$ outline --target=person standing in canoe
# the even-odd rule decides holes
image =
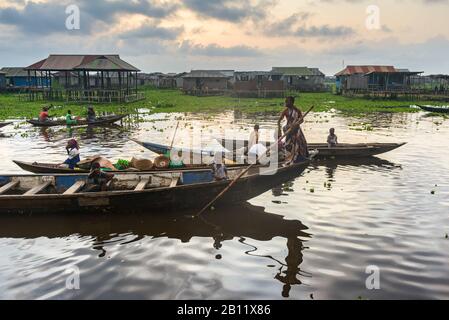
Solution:
[[[72,117],[71,109],[67,111],[66,119],[66,123],[68,126],[72,125],[76,125],[77,124],[77,120]]]
[[[63,164],[67,165],[69,168],[73,170],[80,161],[80,155],[79,146],[76,140],[74,139],[70,139],[72,140],[69,140],[66,146],[68,157],[64,163]]]
[[[286,137],[285,148],[289,155],[287,158],[294,162],[298,162],[307,159],[309,156],[309,154],[307,142],[303,132],[300,126],[304,121],[302,119],[299,124],[294,125],[297,121],[303,117],[302,112],[295,105],[295,97],[290,96],[285,99],[285,110],[281,114],[278,121],[278,129],[281,134],[281,122],[285,119],[287,120],[287,124],[284,127],[284,133],[288,131],[294,124],[293,130],[290,131]]]

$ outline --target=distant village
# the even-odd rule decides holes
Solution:
[[[60,100],[86,102],[131,102],[143,99],[142,88],[146,86],[161,89],[181,89],[185,94],[198,96],[229,95],[237,97],[255,97],[259,98],[282,97],[291,92],[330,92],[349,96],[382,97],[389,98],[406,97],[416,99],[423,98],[449,100],[449,75],[438,74],[434,75],[424,75],[425,71],[417,71],[389,66],[367,65],[360,66],[354,65],[348,66],[333,76],[327,76],[316,67],[273,67],[269,70],[263,71],[211,70],[193,70],[181,73],[143,73],[140,69],[121,59],[119,55],[51,55],[26,67],[3,67],[0,71],[0,91],[18,92],[26,100]]]

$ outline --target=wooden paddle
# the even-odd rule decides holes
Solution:
[[[254,163],[250,165],[237,176],[226,188],[211,201],[202,209],[194,217],[198,217],[210,207],[226,193],[235,183],[253,167],[257,164],[255,163]],[[271,151],[273,147],[279,144],[296,126],[300,124],[303,119],[314,109],[313,105],[303,116],[290,126],[290,128],[286,131],[282,137],[280,137],[276,143],[271,145],[268,151]]]

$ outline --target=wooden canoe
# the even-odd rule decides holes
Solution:
[[[340,144],[336,147],[330,149],[327,144],[321,143],[308,143],[309,150],[318,150],[318,154],[314,157],[317,159],[334,158],[346,159],[351,158],[370,157],[388,152],[396,149],[406,144],[407,143],[373,143],[351,144]],[[248,147],[248,140],[243,140],[215,139],[223,146],[235,150],[244,147]],[[271,142],[260,142],[268,147],[271,145]]]
[[[230,181],[215,181],[211,170],[192,170],[181,172],[169,172],[142,174],[130,173],[121,173],[115,175],[110,191],[104,192],[84,192],[83,187],[87,179],[87,174],[57,175],[10,175],[0,176],[0,213],[47,213],[70,212],[93,212],[118,211],[124,213],[131,211],[143,211],[147,213],[179,212],[183,210],[192,210],[193,213],[200,209],[227,187]],[[247,173],[217,202],[215,206],[225,206],[244,202],[260,195],[283,183],[291,180],[300,175],[309,164],[309,160],[300,163],[271,169],[266,168],[262,174],[259,168],[255,168]],[[243,168],[236,168],[228,170],[230,180],[237,176]]]
[[[11,122],[3,122],[5,123],[0,123],[0,128],[2,128],[11,124],[13,123]]]
[[[79,168],[74,169],[64,168],[60,168],[59,164],[53,163],[42,163],[32,162],[34,163],[13,160],[14,163],[24,170],[32,173],[43,174],[73,174],[88,173],[90,170]],[[156,172],[177,171],[200,170],[210,170],[210,166],[204,165],[188,165],[181,168],[175,168],[159,169],[155,168],[151,170],[145,171],[130,170],[118,171],[116,172]],[[244,166],[244,164],[233,164],[228,166],[227,164],[228,168],[240,167]]]
[[[78,120],[76,124],[69,125],[72,127],[83,126],[99,126],[112,124],[125,118],[128,115],[114,115],[110,116],[98,117],[94,122],[90,122],[85,119]],[[40,127],[67,126],[66,120],[50,120],[43,122],[34,119],[32,120],[27,120],[27,122],[35,126]]]
[[[426,106],[420,105],[419,107],[424,110],[429,112],[438,113],[449,113],[449,107],[445,107],[431,106]]]
[[[318,153],[314,159],[336,158],[350,158],[369,157],[385,153],[396,149],[406,144],[407,143],[369,143],[365,144],[339,144],[339,146],[334,148],[329,148],[327,144],[309,144],[309,150],[318,150]],[[238,140],[230,140],[220,139],[219,142],[228,150],[236,150],[248,146],[248,141]],[[172,149],[168,146],[146,142],[140,142],[141,145],[154,152],[160,154],[164,154]],[[203,158],[206,156],[213,157],[213,152],[205,150],[200,152],[195,150],[191,153],[196,156],[200,156]],[[224,153],[226,158],[236,160],[235,153],[229,151]],[[269,142],[260,142],[268,147],[272,144]],[[179,149],[185,152],[190,150],[188,149]]]

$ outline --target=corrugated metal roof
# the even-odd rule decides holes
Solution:
[[[213,70],[192,70],[191,72],[183,76],[183,78],[230,78],[232,77],[225,74],[221,71]]]
[[[271,72],[276,72],[286,76],[324,76],[324,75],[318,68],[298,67],[273,67]]]
[[[343,70],[336,74],[336,76],[348,75],[359,74],[367,74],[375,72],[380,73],[395,73],[398,71],[392,66],[380,66],[370,65],[372,66],[366,65],[368,66],[348,66]]]
[[[27,77],[28,75],[28,73],[24,68],[20,67],[5,67],[0,70],[0,72],[6,73],[5,74],[5,76],[8,77]]]
[[[119,55],[51,55],[46,59],[42,60],[24,69],[35,70],[61,71],[76,70],[89,70],[119,71],[139,71],[139,69],[120,59]]]

